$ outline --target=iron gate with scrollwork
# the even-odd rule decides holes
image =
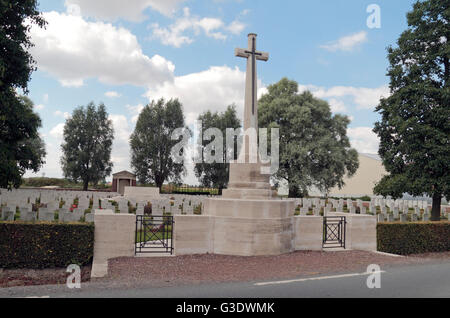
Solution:
[[[339,216],[333,217],[329,216],[323,218],[323,248],[332,248],[341,247],[345,249],[346,229],[346,216]]]
[[[137,215],[136,220],[135,255],[146,253],[166,253],[173,254],[173,246],[172,242],[174,221],[172,216]]]

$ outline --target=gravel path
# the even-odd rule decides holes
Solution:
[[[395,257],[376,253],[360,251],[326,252],[301,251],[279,256],[249,257],[243,257],[216,255],[197,255],[170,257],[138,258],[117,258],[109,261],[109,274],[101,281],[134,286],[142,284],[156,286],[168,286],[192,284],[227,282],[258,281],[277,279],[285,279],[303,276],[310,276],[324,274],[348,272],[352,271],[365,272],[369,264],[378,264],[382,268],[403,264],[421,264],[429,262],[436,262],[438,258],[448,262],[450,258],[450,253],[440,253],[423,255],[411,257]]]

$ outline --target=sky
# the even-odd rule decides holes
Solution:
[[[36,45],[30,50],[38,65],[29,84],[29,94],[43,123],[40,133],[46,144],[47,155],[44,167],[36,174],[28,172],[25,176],[63,177],[60,163],[62,134],[65,121],[77,106],[84,106],[92,101],[96,104],[104,103],[114,126],[115,136],[112,153],[113,171],[131,170],[130,163],[129,136],[133,132],[139,112],[152,100],[178,98],[183,105],[187,124],[191,126],[199,114],[207,110],[222,111],[230,104],[236,103],[239,117],[243,117],[246,60],[234,56],[234,49],[247,47],[247,33],[257,33],[257,49],[269,53],[269,62],[258,62],[258,95],[264,94],[267,87],[285,77],[298,82],[300,91],[309,90],[317,97],[328,101],[333,112],[346,115],[351,119],[348,131],[352,146],[362,153],[377,153],[379,141],[372,131],[374,124],[381,117],[374,111],[380,98],[389,96],[389,79],[386,75],[388,65],[386,48],[395,44],[400,34],[407,28],[406,13],[411,10],[414,0],[315,0],[126,0],[40,0],[39,9],[48,23],[45,30],[33,25],[30,31],[31,40]],[[193,184],[197,181],[189,165],[185,183]]]

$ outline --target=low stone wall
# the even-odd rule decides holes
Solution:
[[[213,227],[211,216],[180,215],[176,215],[174,218],[174,236],[173,240],[175,255],[204,254],[213,252],[213,239],[212,235]]]
[[[135,236],[136,216],[133,214],[113,214],[112,211],[102,210],[107,212],[95,213],[94,218],[95,227],[94,242],[94,254],[91,277],[102,277],[106,276],[108,269],[108,259],[119,257],[127,257],[134,256],[135,242]]]
[[[296,250],[312,250],[319,251],[323,250],[323,216],[295,216],[286,218],[270,219],[259,219],[217,216],[199,216],[175,215],[174,240],[175,255],[198,254],[212,253],[217,254],[245,256],[264,255],[277,255],[292,252]],[[346,230],[346,249],[376,251],[376,220],[375,216],[343,213],[330,213],[329,216],[345,216],[347,221]]]
[[[294,250],[322,250],[323,232],[323,217],[319,216],[295,216],[294,219],[295,243]]]
[[[376,231],[377,222],[375,216],[369,215],[352,214],[340,212],[332,212],[327,215],[332,216],[345,216],[347,224],[346,227],[346,248],[351,249],[358,250],[375,251],[377,250]]]

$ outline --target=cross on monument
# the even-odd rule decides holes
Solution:
[[[245,99],[244,122],[244,129],[252,127],[258,130],[257,119],[257,83],[256,60],[268,61],[269,57],[269,53],[256,51],[256,34],[250,33],[248,36],[248,49],[241,49],[239,48],[235,49],[235,56],[247,58],[246,82]]]

